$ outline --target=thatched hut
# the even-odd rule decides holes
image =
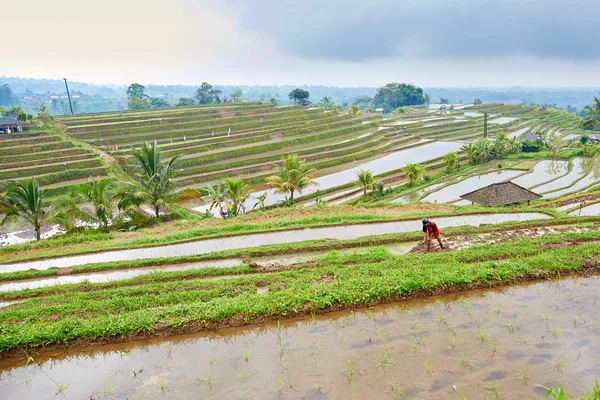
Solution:
[[[460,196],[460,198],[479,204],[490,207],[497,206],[515,205],[531,201],[542,197],[542,196],[518,185],[510,181],[506,182],[495,183],[490,185]]]

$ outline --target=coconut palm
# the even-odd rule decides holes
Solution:
[[[232,216],[236,216],[243,211],[244,207],[244,203],[250,194],[247,191],[247,184],[240,179],[235,177],[228,177],[223,180],[224,196],[231,204],[231,209],[230,213]]]
[[[508,146],[508,151],[513,154],[521,152],[522,148],[522,144],[521,140],[517,137],[512,137],[514,138],[509,138],[507,142]]]
[[[101,226],[105,232],[109,232],[109,226],[114,217],[115,211],[113,204],[113,190],[115,185],[114,180],[110,178],[105,179],[91,180],[85,184],[73,186],[70,197],[73,201],[69,211],[73,217],[86,222],[90,222]],[[89,213],[82,210],[75,205],[83,203],[91,203],[93,209],[93,213]]]
[[[403,169],[409,182],[409,186],[412,186],[422,177],[424,170],[423,166],[419,164],[415,163],[408,163]]]
[[[473,164],[476,152],[475,145],[474,147],[473,143],[469,143],[464,145],[461,147],[461,151],[466,154],[465,155],[469,161],[470,164]]]
[[[134,184],[128,183],[121,183],[120,187],[117,191],[117,197],[121,200],[120,207],[121,209],[133,206],[138,206],[142,204],[150,204],[153,208],[154,213],[157,219],[161,209],[166,209],[176,198],[175,191],[176,183],[171,179],[179,156],[173,158],[167,163],[162,161],[161,153],[155,140],[154,144],[145,143],[137,150],[133,154],[138,164],[138,176],[140,179],[139,183]]]
[[[490,143],[486,138],[478,138],[474,145],[475,149],[474,159],[478,164],[486,162],[490,160],[492,154],[491,150]]]
[[[361,112],[360,107],[359,105],[353,104],[350,108],[349,113],[350,115],[355,116],[356,116],[360,115]]]
[[[302,190],[313,184],[312,175],[314,170],[305,166],[303,161],[299,159],[298,154],[289,154],[291,155],[281,157],[283,165],[275,165],[274,174],[266,179],[266,182],[279,193],[289,193],[289,204],[293,205],[295,192],[301,193]]]
[[[585,119],[583,125],[583,130],[594,130],[600,127],[600,98],[594,97],[593,105],[585,107]]]
[[[508,150],[508,140],[505,134],[501,132],[496,137],[491,147],[491,151],[494,156],[499,159],[502,159]]]
[[[357,171],[356,175],[357,179],[355,182],[362,188],[364,196],[366,197],[368,189],[374,190],[374,186],[375,180],[372,171],[366,170],[360,169],[362,170]]]
[[[36,236],[36,240],[40,240],[41,236],[41,228],[46,225],[56,223],[62,226],[68,226],[69,222],[64,213],[61,207],[58,206],[58,202],[50,204],[48,207],[44,208],[44,192],[39,189],[39,185],[34,178],[24,183],[13,182],[9,183],[3,182],[8,185],[6,193],[0,205],[1,210],[5,215],[0,224],[2,226],[12,221],[18,220],[22,220],[31,225],[34,229]]]
[[[450,152],[443,158],[445,158],[446,164],[446,169],[448,173],[450,173],[456,169],[459,165],[458,156],[456,152]]]
[[[193,199],[197,199],[207,201],[210,205],[208,210],[218,209],[221,217],[225,219],[226,215],[223,206],[226,200],[224,188],[221,180],[215,187],[207,183],[202,189],[197,189],[187,188],[179,192],[177,196],[177,201],[183,201]]]
[[[15,114],[16,117],[20,116],[18,115],[24,112],[24,108],[22,106],[18,105],[11,105],[10,108],[11,113]]]

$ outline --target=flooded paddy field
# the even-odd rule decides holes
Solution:
[[[403,301],[367,309],[340,312],[267,324],[223,329],[207,333],[148,340],[40,355],[0,361],[0,393],[6,399],[98,399],[102,398],[157,399],[169,398],[262,399],[374,399],[414,398],[423,399],[489,398],[528,399],[542,398],[547,388],[564,385],[567,395],[573,396],[590,387],[600,375],[600,330],[595,323],[599,305],[600,278],[571,278]]]
[[[387,234],[419,230],[421,220],[406,220],[391,222],[337,226],[288,231],[280,231],[265,233],[226,237],[146,248],[104,252],[100,255],[96,254],[90,254],[10,264],[0,264],[0,272],[6,272],[25,271],[29,269],[47,269],[55,267],[60,268],[103,262],[120,261],[153,258],[161,258],[210,253],[212,252],[274,244],[292,243],[310,240],[342,240]],[[478,226],[482,224],[493,224],[512,221],[525,221],[552,217],[542,213],[498,213],[441,217],[435,219],[443,227],[464,226]]]

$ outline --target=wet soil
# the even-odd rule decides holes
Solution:
[[[564,279],[417,299],[357,310],[350,310],[240,328],[228,328],[215,331],[48,353],[0,361],[0,392],[8,398],[52,399],[58,396],[69,399],[130,398],[161,399],[165,398],[278,399],[414,398],[418,399],[493,398],[496,392],[500,398],[531,399],[544,397],[540,386],[555,387],[563,385],[568,396],[574,396],[592,385],[600,373],[600,331],[594,323],[598,305],[599,277]]]

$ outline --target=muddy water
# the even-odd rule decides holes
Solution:
[[[416,201],[426,192],[434,190],[444,185],[446,183],[444,182],[436,184],[434,184],[426,187],[406,194],[396,199],[392,200],[392,202],[410,203]]]
[[[501,171],[489,173],[472,177],[453,185],[448,186],[425,197],[421,201],[444,203],[459,199],[460,196],[491,184],[511,179],[523,173],[522,171],[502,170]]]
[[[577,210],[570,212],[570,215],[575,215],[592,216],[596,216],[600,215],[600,203],[596,203],[588,206],[585,206],[580,209],[578,208]],[[575,204],[571,204],[570,207],[576,206]]]
[[[319,190],[324,190],[349,183],[356,180],[356,174],[359,170],[363,169],[372,171],[375,175],[402,168],[409,163],[420,163],[443,156],[451,151],[456,151],[461,147],[461,143],[447,142],[432,142],[416,147],[404,150],[397,151],[383,157],[369,161],[355,167],[314,179],[315,184],[302,191],[302,195],[312,194]],[[266,206],[276,204],[286,198],[285,194],[277,193],[273,190],[267,190],[268,194],[265,203]],[[193,209],[197,211],[204,212],[208,209],[208,205],[197,207]],[[251,200],[246,208],[251,209],[256,200]],[[260,196],[264,191],[253,194],[254,198]]]
[[[570,172],[564,176],[553,181],[534,188],[535,193],[542,193],[560,189],[570,185],[576,180],[585,174],[583,167],[583,158],[574,158],[572,161],[573,165]]]
[[[15,291],[25,289],[31,289],[66,284],[71,284],[85,282],[96,283],[109,282],[133,278],[139,276],[159,272],[169,272],[189,270],[211,267],[218,268],[231,267],[243,264],[241,259],[228,259],[226,260],[218,260],[172,266],[144,268],[95,273],[70,275],[49,278],[12,282],[0,284],[0,292]]]
[[[545,390],[539,386],[556,387],[563,384],[568,395],[576,395],[593,384],[600,373],[600,330],[593,322],[598,309],[597,296],[600,280],[593,277],[511,287],[496,291],[481,291],[394,303],[365,310],[339,312],[282,322],[199,334],[121,344],[60,353],[48,357],[33,355],[35,362],[25,366],[25,359],[0,361],[0,391],[7,399],[81,399],[98,398],[164,399],[212,398],[219,399],[351,399],[456,399],[464,396],[468,399],[494,398],[493,385],[497,385],[501,399],[542,399]]]
[[[596,157],[595,159],[591,160],[585,160],[590,164],[584,167],[584,170],[589,170],[590,172],[570,187],[550,193],[545,195],[546,198],[552,198],[576,192],[587,187],[596,183],[600,180],[600,157]]]
[[[544,160],[535,164],[532,172],[511,180],[515,183],[526,188],[543,183],[556,178],[567,173],[568,169],[567,167],[568,163],[567,161],[550,160]]]
[[[121,261],[151,258],[160,258],[204,254],[219,251],[248,248],[266,245],[281,244],[314,240],[343,240],[394,233],[415,231],[421,229],[420,220],[409,220],[393,222],[314,228],[292,231],[284,231],[218,238],[192,242],[146,248],[117,251],[108,251],[103,253],[74,256],[12,264],[0,264],[0,272],[11,272],[32,269],[48,269],[54,267],[60,268],[102,262]],[[540,213],[512,213],[501,214],[491,214],[456,216],[435,218],[440,227],[465,226],[477,226],[481,224],[492,224],[510,221],[524,221],[551,217]]]
[[[492,119],[488,121],[491,124],[506,124],[517,120],[519,118],[509,117],[502,117],[498,118]]]

